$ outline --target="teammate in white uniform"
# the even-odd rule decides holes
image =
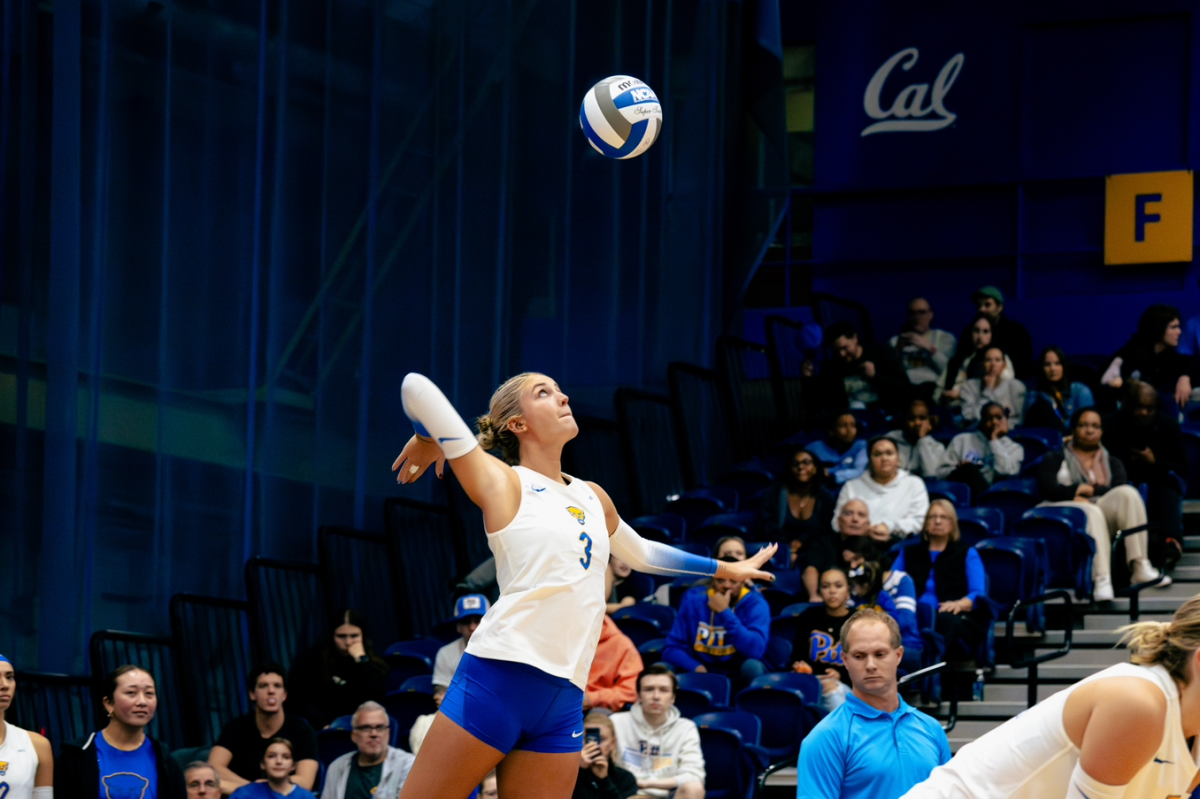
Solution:
[[[610,552],[635,569],[666,574],[718,575],[736,581],[774,578],[759,569],[776,550],[772,545],[744,562],[724,563],[644,540],[620,519],[608,495],[599,486],[561,473],[562,446],[579,432],[566,398],[553,379],[529,372],[507,380],[493,395],[488,415],[480,417],[478,440],[431,380],[415,374],[407,375],[402,386],[403,408],[417,430],[393,465],[400,483],[413,482],[434,462],[440,475],[447,458],[467,495],[481,508],[490,547],[495,556],[501,594],[473,635],[403,788],[401,799],[465,799],[494,767],[504,799],[564,799],[573,793],[581,748],[583,694],[605,613],[604,576]],[[504,462],[486,453],[497,447],[503,451]]]
[[[929,778],[906,793],[901,799],[1177,799],[1189,796],[1199,782],[1196,757],[1188,748],[1187,739],[1200,733],[1200,599],[1197,595],[1182,605],[1171,622],[1143,622],[1123,628],[1133,663],[1114,666],[1085,679],[1038,704],[966,746],[948,763],[933,770]]]
[[[3,719],[15,696],[16,681],[13,665],[6,657],[0,654],[0,799],[53,799],[53,759],[51,747],[47,739],[38,733],[26,731]]]

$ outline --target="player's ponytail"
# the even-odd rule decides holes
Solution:
[[[479,417],[476,422],[480,433],[475,437],[485,451],[500,450],[505,461],[512,465],[518,464],[520,459],[520,447],[518,438],[508,426],[509,421],[521,415],[519,399],[528,379],[536,374],[526,372],[508,379],[494,392],[489,405],[489,413]]]
[[[1187,663],[1200,647],[1200,595],[1190,599],[1181,606],[1170,622],[1143,621],[1120,628],[1121,642],[1130,650],[1132,663],[1144,665],[1162,665],[1175,678],[1185,684],[1189,682]]]

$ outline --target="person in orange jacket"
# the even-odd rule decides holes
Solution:
[[[584,701],[584,709],[605,708],[615,712],[623,710],[626,705],[637,700],[637,678],[643,669],[643,660],[631,639],[621,632],[617,625],[609,616],[605,615],[597,649],[590,670]]]

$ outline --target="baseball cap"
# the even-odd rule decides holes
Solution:
[[[971,295],[971,301],[976,302],[983,298],[992,298],[999,304],[1003,305],[1005,301],[1002,292],[995,286],[988,285],[980,288]]]
[[[482,616],[488,611],[489,605],[488,601],[485,596],[478,594],[471,594],[460,597],[456,602],[455,606],[454,619],[457,621],[470,616]]]

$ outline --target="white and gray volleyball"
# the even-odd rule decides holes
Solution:
[[[655,142],[662,125],[662,107],[654,91],[642,81],[631,76],[617,75],[598,82],[585,94],[580,113],[580,124],[591,146],[606,157],[623,160],[641,155]]]

